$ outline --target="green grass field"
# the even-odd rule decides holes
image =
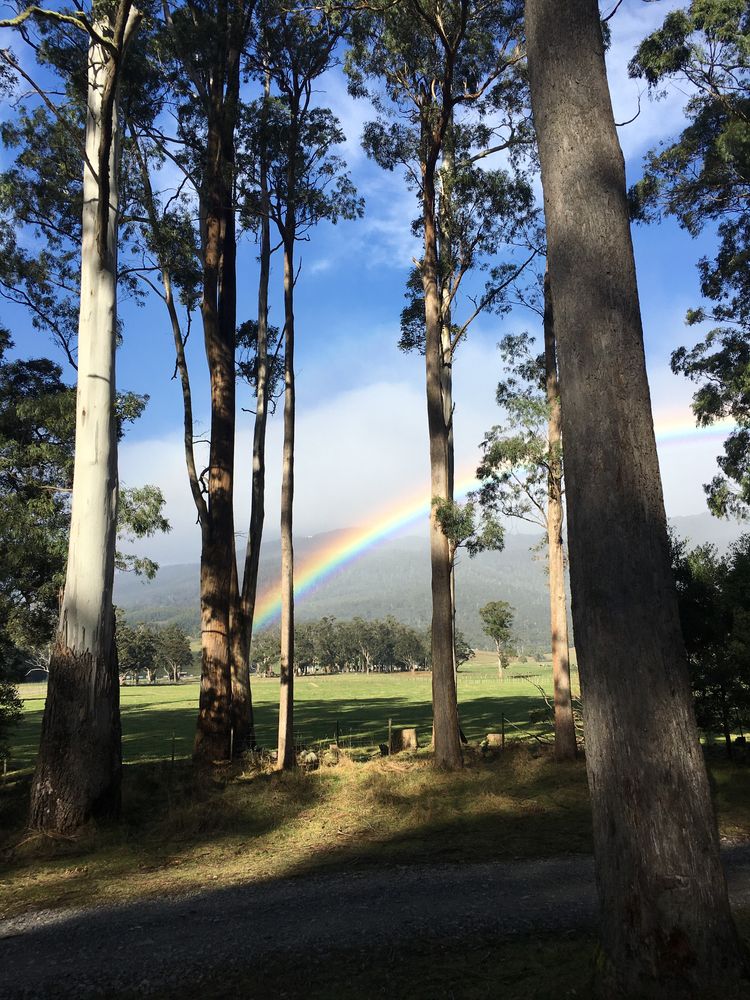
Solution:
[[[295,727],[299,741],[306,743],[334,738],[338,724],[343,744],[376,746],[387,739],[388,720],[392,718],[394,727],[416,727],[422,739],[429,741],[431,722],[431,678],[428,673],[318,675],[295,678]],[[463,665],[459,674],[459,698],[463,730],[470,741],[478,741],[488,732],[500,730],[502,715],[526,731],[539,731],[539,725],[529,727],[529,714],[544,708],[540,693],[520,675],[530,675],[551,695],[552,683],[550,663],[513,663],[504,682],[498,680],[495,654],[480,651],[474,659]],[[173,741],[176,757],[187,757],[192,749],[198,698],[198,683],[187,681],[177,685],[168,684],[129,686],[121,689],[123,753],[125,762],[171,758]],[[20,685],[25,710],[23,720],[12,738],[10,771],[30,768],[35,758],[46,690],[44,685]],[[258,743],[275,748],[279,679],[252,678]],[[505,725],[509,739],[522,736],[511,724]]]

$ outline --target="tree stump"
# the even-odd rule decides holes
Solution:
[[[392,754],[401,752],[407,750],[414,750],[418,749],[418,745],[417,732],[416,728],[406,728],[402,729],[393,729],[391,732],[390,753]]]

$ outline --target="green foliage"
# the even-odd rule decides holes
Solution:
[[[492,601],[480,608],[479,612],[483,625],[483,630],[487,636],[493,640],[502,666],[506,668],[509,662],[509,656],[514,642],[513,627],[515,610],[507,601]]]
[[[183,629],[178,624],[171,624],[158,630],[157,635],[159,657],[163,659],[174,681],[178,680],[180,671],[186,669],[191,666],[193,657],[191,651],[189,638]]]
[[[10,753],[8,738],[13,728],[21,719],[23,704],[19,696],[17,688],[6,680],[2,679],[1,664],[0,665],[0,760],[8,757]]]
[[[444,498],[434,497],[432,503],[435,514],[443,532],[449,540],[454,553],[459,547],[465,547],[471,557],[486,551],[502,551],[504,544],[504,528],[491,511],[487,508],[481,508],[478,512],[475,500],[470,500],[463,504]]]
[[[440,227],[439,262],[439,283],[451,314],[444,319],[449,322],[451,343],[456,346],[466,334],[473,321],[482,313],[506,314],[513,307],[515,286],[543,243],[543,235],[538,229],[532,189],[526,176],[503,169],[486,170],[471,161],[472,147],[451,151],[457,162],[449,181],[443,177],[438,200]],[[424,352],[425,333],[424,302],[421,268],[417,266],[410,272],[405,293],[407,304],[402,311],[400,350]],[[471,272],[487,274],[483,294],[470,296],[463,310],[459,309],[459,292],[466,276]],[[453,129],[470,145],[475,136],[467,130]],[[515,253],[519,244],[529,252],[520,260]],[[500,253],[509,253],[509,260],[497,261]],[[414,225],[414,229],[421,233],[421,225]]]
[[[672,538],[672,561],[677,587],[680,616],[690,668],[698,723],[707,732],[722,732],[729,746],[730,733],[738,727],[746,725],[750,714],[750,535],[744,535],[723,558],[719,556],[714,546],[706,545],[689,550],[685,543]]]
[[[165,503],[163,492],[157,487],[150,484],[140,487],[131,488],[123,487],[120,491],[118,509],[118,537],[121,542],[131,542],[136,539],[150,537],[157,533],[164,533],[171,530],[171,525],[162,513]],[[118,551],[116,555],[116,567],[122,571],[130,570],[149,579],[153,578],[158,570],[158,564],[149,558],[136,556]]]
[[[0,142],[13,156],[10,166],[0,174],[0,295],[27,308],[35,327],[50,333],[75,366],[78,319],[81,237],[83,150],[86,109],[86,70],[88,41],[86,33],[61,22],[42,19],[25,23],[22,36],[29,44],[24,53],[32,52],[37,64],[31,75],[43,79],[46,99],[42,104],[24,82],[12,113],[0,127]],[[155,270],[138,240],[139,220],[144,217],[143,193],[129,135],[122,142],[123,168],[120,175],[118,293],[141,298],[146,287],[140,279]],[[161,105],[160,61],[154,59],[153,23],[147,18],[126,57],[128,70],[121,75],[120,102],[121,116],[128,124],[136,119],[152,123]],[[6,49],[7,63],[11,72],[25,63]],[[17,239],[16,233],[33,234],[34,239]]]
[[[119,674],[122,682],[129,678],[137,683],[144,674],[150,683],[155,683],[160,670],[175,682],[179,679],[180,672],[192,664],[192,655],[188,636],[180,626],[175,624],[160,628],[140,623],[134,626],[127,624],[122,610],[118,608],[116,612],[116,638]]]
[[[333,616],[326,616],[317,621],[295,623],[295,669],[302,673],[315,672],[332,673],[351,672],[387,672],[428,668],[430,661],[430,647],[428,634],[401,623],[391,616],[381,620],[367,620],[357,617],[349,621],[337,621]],[[280,659],[280,638],[278,629],[264,629],[252,637],[251,658],[261,672],[276,669]],[[460,647],[463,662],[473,653],[461,636]]]
[[[692,92],[685,108],[689,124],[672,144],[648,154],[643,178],[630,192],[635,217],[649,222],[669,213],[694,236],[711,223],[718,223],[719,248],[713,260],[704,258],[698,263],[702,293],[712,306],[688,311],[687,321],[690,325],[710,320],[718,324],[692,349],[681,348],[672,355],[672,368],[700,385],[692,401],[698,424],[708,425],[727,415],[736,421],[740,429],[728,437],[719,464],[722,471],[706,488],[710,510],[718,515],[746,515],[750,509],[750,462],[747,429],[750,423],[747,386],[750,382],[750,372],[747,343],[750,332],[750,220],[750,123],[750,14],[743,0],[694,0],[687,9],[668,13],[662,27],[642,42],[630,65],[631,75],[644,77],[653,89],[672,77],[686,82]]]
[[[335,50],[347,30],[348,16],[343,9],[325,12],[300,2],[291,4],[271,2],[259,5],[256,14],[257,51],[249,58],[249,70],[261,80],[268,71],[275,93],[243,107],[239,129],[238,156],[241,219],[253,229],[261,216],[268,213],[283,239],[302,239],[318,222],[359,218],[365,208],[346,170],[345,162],[334,150],[345,138],[337,118],[326,108],[315,107],[312,102],[314,84],[336,61]],[[267,169],[268,203],[264,205],[260,189],[261,162]]]
[[[61,367],[48,359],[6,360],[13,343],[8,332],[0,328],[0,649],[12,659],[14,649],[37,649],[50,641],[56,620],[60,592],[63,588],[67,555],[75,434],[75,390],[63,381]],[[165,499],[156,487],[147,486],[134,489],[122,488],[117,528],[122,541],[145,536],[170,528],[161,512]],[[118,407],[120,424],[138,417],[146,400],[133,394],[123,394]],[[117,565],[153,576],[156,566],[153,562],[117,553]]]
[[[525,161],[532,140],[526,83],[520,64],[522,4],[515,2],[488,4],[474,2],[420,3],[410,0],[395,5],[384,0],[355,17],[345,66],[352,95],[369,98],[378,116],[364,127],[363,148],[383,170],[404,170],[406,182],[421,201],[427,176],[437,178],[436,204],[432,208],[438,235],[438,280],[443,323],[450,356],[476,317],[485,311],[506,312],[510,307],[509,290],[536,254],[541,243]],[[421,262],[408,277],[400,346],[404,350],[424,350],[424,311]],[[489,272],[483,294],[468,297],[469,304],[459,319],[459,292],[466,276],[474,271]],[[479,162],[500,149],[507,153],[511,169],[483,170]],[[411,229],[421,235],[424,209]],[[497,262],[502,248],[509,259]]]
[[[454,642],[457,670],[463,664],[474,658],[476,654],[474,649],[467,641],[462,632],[457,628],[455,632]]]
[[[8,332],[0,330],[0,643],[9,657],[11,648],[40,646],[50,639],[64,576],[67,547],[75,413],[74,391],[62,382],[60,367],[47,359],[5,360],[12,343]]]
[[[500,343],[500,351],[508,373],[498,386],[497,402],[505,411],[507,422],[488,431],[482,444],[483,458],[476,475],[483,482],[475,497],[484,512],[525,520],[539,526],[546,532],[547,522],[548,478],[552,465],[561,465],[562,457],[559,453],[551,454],[547,433],[549,409],[544,388],[544,360],[531,354],[532,341],[527,334],[517,336],[507,335]]]
[[[346,139],[337,120],[328,109],[295,107],[295,98],[283,94],[269,102],[265,117],[260,114],[261,101],[248,106],[241,132],[244,144],[240,162],[244,169],[241,217],[251,226],[263,211],[258,185],[260,160],[264,152],[267,157],[269,204],[269,215],[282,235],[293,220],[296,239],[302,238],[323,219],[335,223],[342,219],[359,218],[364,212],[364,202],[357,195],[342,158],[332,151]]]
[[[240,324],[237,330],[235,349],[235,360],[237,375],[255,392],[257,385],[257,373],[258,357],[257,353],[258,327],[258,320],[249,320]],[[280,350],[280,331],[278,327],[269,324],[267,331],[268,368],[267,377],[267,396],[273,402],[277,397],[283,381],[283,371],[284,365],[283,354]]]

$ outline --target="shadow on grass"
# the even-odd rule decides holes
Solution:
[[[202,887],[214,880],[224,884],[252,882],[329,870],[408,863],[481,861],[588,851],[590,846],[588,799],[582,764],[558,768],[546,757],[521,749],[490,761],[472,752],[461,774],[437,773],[425,758],[395,758],[362,765],[349,762],[308,774],[244,773],[238,766],[197,780],[185,761],[131,764],[124,769],[122,822],[118,826],[87,829],[74,840],[33,839],[13,849],[22,840],[30,778],[9,782],[0,789],[0,820],[6,832],[0,898],[5,912],[158,896]]]
[[[303,743],[334,739],[338,723],[341,737],[374,746],[387,740],[388,720],[396,727],[417,727],[422,743],[429,743],[432,721],[429,681],[420,675],[413,685],[404,680],[404,675],[393,675],[401,686],[395,695],[372,695],[373,685],[381,683],[382,678],[335,676],[307,678],[300,684],[295,708],[295,729],[298,739]],[[176,756],[191,755],[196,722],[198,689],[187,685],[178,689],[165,687],[164,691],[172,695],[179,689],[186,695],[174,701],[160,699],[155,689],[148,689],[148,701],[122,702],[123,761],[169,759],[174,748]],[[502,715],[521,726],[528,722],[530,713],[542,706],[541,699],[533,694],[493,696],[476,690],[463,697],[460,707],[462,729],[470,741],[478,741],[488,732],[500,731]],[[26,711],[12,738],[11,770],[22,770],[33,766],[36,757],[44,703],[35,701],[33,709]],[[256,730],[259,743],[266,747],[276,747],[278,709],[275,700],[257,700],[255,707]],[[331,688],[331,697],[310,697],[314,686]],[[337,694],[343,684],[348,688],[361,686],[362,696]],[[509,725],[508,735],[520,735]]]
[[[176,933],[205,946],[203,935],[216,923],[223,929],[200,981],[176,967],[173,994],[158,987],[156,996],[324,996],[340,996],[481,997],[493,981],[519,990],[502,996],[566,996],[551,989],[558,980],[533,980],[539,942],[483,943],[481,927],[503,934],[554,926],[580,935],[591,919],[592,872],[573,855],[590,852],[590,816],[583,763],[556,766],[548,753],[519,746],[489,759],[469,752],[462,773],[436,772],[425,757],[405,755],[360,766],[347,761],[312,773],[277,774],[228,768],[196,780],[188,763],[140,763],[125,768],[123,815],[121,826],[88,830],[76,841],[29,843],[5,858],[1,899],[10,912],[33,908],[130,903],[104,928],[97,913],[65,915],[63,921],[4,942],[5,957],[32,953],[56,971],[76,940],[93,942],[100,961],[133,962],[113,941],[128,939],[131,952],[140,942],[178,956],[168,938]],[[526,874],[514,885],[512,864],[484,903],[473,905],[492,876],[471,862],[549,858],[519,866]],[[29,781],[24,779],[0,790],[3,819],[25,809]],[[270,955],[295,947],[295,932],[307,942],[283,975]],[[526,969],[517,981],[505,978],[498,963],[500,955]],[[290,876],[346,875],[332,890],[326,881],[287,882]],[[538,908],[546,893],[557,903],[553,917]],[[396,865],[400,874],[378,888],[378,880]],[[430,928],[436,912],[443,914],[437,941]],[[577,940],[587,956],[592,945],[584,932]],[[371,938],[357,924],[368,912]],[[248,935],[260,963],[248,959]],[[731,786],[732,775],[722,772],[718,785]],[[422,883],[438,885],[434,896],[422,891]],[[422,877],[420,865],[443,864]],[[107,995],[128,996],[126,987]],[[393,944],[384,950],[384,934]]]

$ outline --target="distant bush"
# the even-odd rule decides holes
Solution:
[[[22,704],[15,685],[7,681],[0,681],[0,760],[9,757],[9,750],[7,742],[9,731],[20,719],[22,710]]]

